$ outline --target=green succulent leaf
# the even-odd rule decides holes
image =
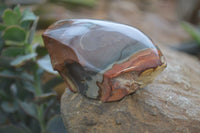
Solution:
[[[22,64],[26,62],[24,61],[27,61],[37,56],[37,54],[35,53],[30,53],[32,54],[28,54],[23,56],[19,56],[14,59],[11,63],[12,66],[17,66],[18,67],[22,65],[24,65]]]
[[[16,56],[24,54],[24,48],[20,47],[10,47],[3,49],[2,54],[3,56],[8,57],[16,57]]]
[[[0,77],[7,78],[17,78],[18,76],[15,72],[7,70],[2,71],[0,73]]]
[[[23,22],[19,25],[27,31],[31,30],[30,29],[31,23],[33,22],[29,21],[24,21],[26,22]]]
[[[16,12],[15,12],[10,9],[6,9],[4,12],[3,17],[4,24],[8,26],[13,25],[18,25],[21,17],[21,15]]]
[[[20,101],[19,102],[20,106],[25,113],[30,116],[36,119],[37,119],[37,114],[35,105],[32,103],[28,103]]]
[[[0,72],[0,77],[5,78],[15,79],[24,80],[31,81],[32,83],[33,79],[33,76],[25,72],[19,73],[8,70],[4,70]]]
[[[22,84],[23,84],[25,89],[30,92],[34,94],[35,93],[35,89],[32,83],[28,81],[24,82],[23,80]]]
[[[11,125],[7,125],[9,126],[1,126],[0,129],[0,133],[26,133],[26,131],[18,127]]]
[[[8,102],[6,101],[2,103],[1,106],[1,107],[5,112],[12,113],[16,111],[17,111],[18,107],[16,103]]]
[[[37,61],[38,65],[43,69],[48,72],[54,74],[59,74],[55,71],[54,71],[51,64],[49,55],[47,55],[42,58],[38,60]]]
[[[13,10],[16,14],[19,14],[17,15],[21,17],[20,7],[18,4]]]
[[[51,133],[67,133],[67,130],[66,130],[61,117],[60,115],[57,115],[55,116],[49,120],[48,124],[47,125],[47,131]]]
[[[23,72],[19,74],[18,75],[24,80],[31,81],[32,82],[34,78],[33,79],[33,75],[27,73],[27,72]]]
[[[2,31],[6,29],[6,26],[2,24],[0,24],[0,31]]]
[[[27,9],[24,10],[22,16],[21,22],[28,21],[34,21],[38,18],[34,15],[34,13],[30,11],[31,10],[27,8]]]
[[[57,95],[56,92],[48,92],[50,93],[46,93],[36,97],[35,98],[36,103],[39,103],[40,104],[45,102],[48,101],[54,97],[58,96]]]
[[[26,30],[29,31],[30,29],[31,24],[33,28],[33,26],[36,27],[37,23],[38,19],[37,21],[38,17],[35,16],[33,12],[29,11],[31,10],[27,8],[27,9],[24,10],[22,14],[22,18],[20,22],[22,23],[20,23],[21,27],[22,27]],[[29,40],[31,39],[29,39],[28,38],[28,43],[31,44]],[[29,37],[30,38],[30,34]]]
[[[25,41],[26,35],[26,34],[25,30],[18,26],[11,26],[7,27],[3,33],[2,38],[5,40],[16,42],[21,42]]]

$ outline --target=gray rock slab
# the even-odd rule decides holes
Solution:
[[[103,103],[99,101],[86,98],[80,94],[71,92],[67,89],[63,95],[61,101],[61,111],[63,120],[67,130],[70,133],[141,133],[167,133],[171,132],[184,133],[196,133],[200,131],[200,63],[198,59],[192,56],[174,51],[163,47],[162,50],[167,60],[168,65],[165,71],[158,76],[153,83],[143,88],[138,90],[134,93],[117,102]]]

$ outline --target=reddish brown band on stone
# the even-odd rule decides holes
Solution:
[[[100,94],[101,92],[101,100],[105,102],[106,101],[114,101],[122,99],[125,96],[133,92],[138,89],[139,86],[135,83],[135,85],[133,82],[132,86],[127,86],[128,90],[125,88],[120,88],[120,83],[116,81],[112,81],[116,78],[115,77],[122,75],[126,75],[122,78],[127,78],[134,81],[139,77],[141,73],[147,70],[152,68],[155,69],[159,66],[163,65],[160,58],[162,55],[162,54],[159,50],[155,49],[145,49],[147,50],[138,51],[140,52],[136,53],[129,59],[123,63],[119,64],[115,64],[111,69],[105,72],[103,78],[104,78],[102,83],[98,83],[98,85],[101,89]],[[160,53],[159,54],[159,55],[156,54]]]

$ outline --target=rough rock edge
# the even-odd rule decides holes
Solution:
[[[67,90],[62,97],[61,104],[61,111],[64,122],[69,133],[73,132],[74,133],[78,132],[83,133],[91,132],[100,133],[107,132],[112,133],[118,133],[125,132],[123,133],[136,132],[182,132],[191,133],[200,131],[200,83],[200,64],[197,58],[188,55],[183,53],[175,52],[169,49],[163,48],[168,64],[167,68],[153,83],[131,95],[127,96],[119,102],[105,103],[96,100],[92,100],[84,97],[79,94],[75,94]]]

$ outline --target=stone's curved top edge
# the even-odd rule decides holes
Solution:
[[[152,45],[153,45],[151,40],[148,36],[144,35],[144,33],[138,29],[134,27],[127,25],[110,21],[105,20],[85,19],[66,19],[64,20],[60,20],[56,22],[50,26],[49,27],[43,34],[44,35],[50,36],[50,32],[52,32],[57,28],[64,25],[65,24],[74,25],[82,23],[89,23],[101,26],[106,28],[108,28],[103,30],[108,30],[108,31],[112,29],[113,31],[118,32],[122,32],[122,33],[127,35],[131,37],[135,36],[133,37],[138,41],[143,42],[143,44]],[[66,44],[64,45],[68,45],[70,44]]]
[[[104,69],[112,62],[121,60],[130,55],[142,50],[149,48],[157,48],[148,37],[139,30],[133,27],[126,25],[108,21],[102,20],[78,19],[67,19],[65,20],[61,20],[56,22],[47,29],[43,34],[43,38],[48,37],[53,39],[57,41],[61,44],[66,46],[73,50],[81,64],[87,64],[87,68],[88,67],[95,70],[100,71]],[[119,50],[122,53],[118,53]]]

